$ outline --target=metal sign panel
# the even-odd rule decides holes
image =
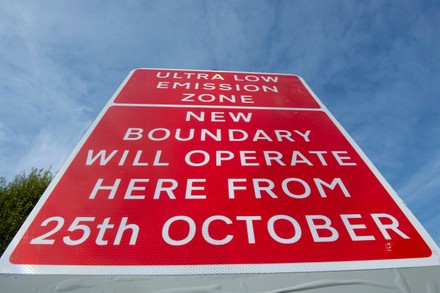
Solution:
[[[138,69],[132,72],[102,112],[50,186],[2,258],[0,272],[7,273],[95,274],[199,274],[292,272],[364,269],[439,265],[439,251],[437,246],[354,142],[311,91],[301,78],[292,75],[207,71]]]

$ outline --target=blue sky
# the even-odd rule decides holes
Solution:
[[[0,175],[9,179],[21,171],[51,166],[53,171],[58,170],[107,101],[132,68],[140,67],[232,70],[299,74],[304,78],[318,96],[351,135],[436,240],[440,244],[440,33],[440,3],[434,0],[408,1],[343,1],[339,0],[255,1],[30,1],[3,0],[0,6]]]

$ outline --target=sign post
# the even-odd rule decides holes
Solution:
[[[2,258],[0,268],[1,273],[56,274],[132,274],[155,275],[245,273],[281,273],[427,266],[439,264],[439,251],[437,246],[368,159],[300,77],[292,75],[264,74],[236,72],[138,69],[133,71],[104,109],[46,192]]]

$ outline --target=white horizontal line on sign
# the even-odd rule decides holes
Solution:
[[[266,110],[279,110],[300,111],[325,111],[321,108],[300,108],[278,107],[270,107],[248,106],[232,106],[206,105],[191,105],[169,104],[142,104],[120,103],[114,103],[110,106],[133,107],[156,107],[179,108],[201,108],[224,109],[246,109],[253,110],[251,109]]]

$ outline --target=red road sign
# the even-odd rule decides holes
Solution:
[[[438,248],[359,149],[298,77],[286,75],[160,70],[136,70],[110,102],[41,201],[3,258],[2,270],[18,272],[30,267],[37,272],[66,273],[167,274],[312,271],[430,265],[438,263]],[[228,98],[219,89],[224,82],[231,85],[252,83],[258,90],[240,99],[236,89],[228,91]],[[186,77],[191,81],[184,89],[161,89],[180,77]],[[200,89],[192,91],[195,83],[206,77],[216,90]],[[263,87],[270,83],[275,92],[264,92]]]

